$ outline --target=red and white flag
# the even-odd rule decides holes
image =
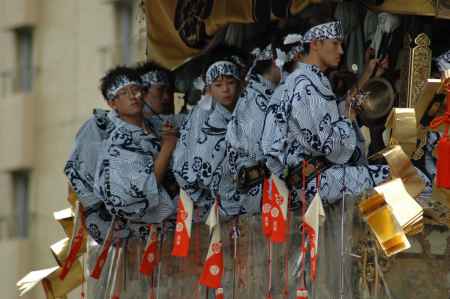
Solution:
[[[319,227],[324,223],[325,219],[325,213],[319,193],[316,193],[306,212],[304,216],[303,228],[309,244],[309,249],[311,261],[311,278],[314,282],[317,272],[318,242],[319,238]],[[307,250],[305,242],[301,252],[302,258],[304,258]]]
[[[272,226],[270,212],[271,214],[272,204],[272,197],[271,190],[272,180],[269,178],[265,178],[263,184],[263,188],[262,209],[262,227],[263,233],[266,238],[270,238],[270,236],[272,232]]]
[[[145,252],[144,253],[143,260],[140,267],[140,272],[147,276],[152,274],[156,267],[158,263],[158,233],[156,225],[150,225],[150,231]]]
[[[282,243],[287,240],[288,228],[288,206],[289,192],[285,182],[273,174],[271,177],[272,185],[271,192],[272,190],[272,206],[270,214],[271,219],[272,231],[270,238],[274,243]]]
[[[223,255],[220,226],[218,210],[218,204],[217,199],[212,207],[206,222],[210,229],[210,243],[207,256],[203,267],[203,271],[199,279],[199,283],[209,288],[214,288],[216,289],[221,287],[221,282],[223,274],[224,267],[223,262]]]
[[[193,202],[185,191],[181,188],[178,204],[177,216],[175,234],[174,239],[174,243],[172,251],[172,255],[179,257],[184,257],[188,256],[189,251],[189,247],[191,236],[191,230],[193,215]]]
[[[218,288],[217,288],[215,292],[215,299],[224,299],[224,292],[222,287]]]
[[[114,215],[113,217],[110,226],[108,230],[104,241],[101,247],[100,252],[100,253],[97,258],[94,268],[91,273],[90,276],[95,279],[99,279],[108,256],[110,248],[112,245],[114,238],[114,232],[116,223],[116,219]]]
[[[307,289],[303,288],[298,288],[296,291],[296,299],[308,299],[308,293]]]

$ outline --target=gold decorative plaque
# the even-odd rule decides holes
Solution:
[[[416,46],[410,49],[410,58],[409,65],[408,82],[407,103],[407,107],[414,107],[418,97],[421,93],[430,75],[431,70],[432,53],[430,47],[430,40],[426,34],[422,33],[416,37],[414,41]]]

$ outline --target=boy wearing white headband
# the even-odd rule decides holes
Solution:
[[[277,109],[274,129],[271,136],[271,141],[264,150],[268,160],[272,159],[277,162],[267,164],[271,171],[277,175],[284,177],[291,189],[295,191],[302,187],[303,181],[301,170],[304,160],[311,165],[306,170],[307,199],[311,200],[316,191],[315,176],[320,172],[320,194],[323,201],[333,203],[342,198],[342,191],[358,194],[380,183],[388,178],[389,169],[386,165],[373,166],[361,163],[365,158],[366,153],[361,145],[364,141],[356,129],[355,118],[355,113],[349,104],[342,102],[335,96],[330,83],[324,72],[339,65],[343,53],[342,44],[343,34],[341,22],[329,22],[313,27],[304,34],[304,39],[306,55],[303,61],[287,79],[280,105]],[[298,196],[294,196],[293,208],[298,207]]]
[[[239,200],[241,205],[241,213],[247,213],[252,214],[260,212],[260,203],[263,179],[267,172],[265,165],[263,153],[261,149],[261,138],[266,111],[271,97],[280,79],[281,71],[279,67],[275,64],[275,59],[270,44],[262,51],[255,51],[259,52],[247,77],[248,81],[246,87],[239,98],[237,105],[233,113],[232,118],[228,125],[226,139],[229,145],[227,156],[227,162],[230,166],[231,171],[234,178],[236,192],[239,196]]]
[[[94,191],[94,181],[97,164],[102,148],[102,143],[109,138],[110,134],[116,128],[117,114],[113,111],[109,111],[102,109],[94,109],[92,117],[83,124],[77,133],[73,149],[68,160],[65,165],[64,172],[68,179],[71,187],[76,194],[84,211],[85,222],[88,233],[99,244],[103,243],[106,234],[111,224],[112,216],[107,210],[103,201]],[[132,70],[122,67],[118,67],[109,78],[108,82],[104,82],[103,87],[109,86],[113,86],[120,81],[121,75],[131,73]],[[130,236],[130,231],[126,227],[126,220],[117,216],[118,226],[122,228],[115,232],[116,236],[123,238]],[[112,108],[110,100],[112,96],[108,93],[106,88],[102,88],[102,94],[108,106]]]
[[[150,120],[152,124],[158,132],[165,126],[169,126],[175,128],[180,128],[184,120],[185,114],[174,114],[175,110],[174,95],[174,87],[172,75],[170,71],[152,62],[146,62],[135,67],[137,73],[140,77],[142,82],[143,90],[144,116]]]
[[[185,190],[199,208],[200,213],[206,213],[211,205],[214,198],[219,192],[221,199],[221,212],[230,215],[239,213],[239,201],[229,200],[228,196],[233,196],[235,192],[231,181],[225,181],[232,178],[223,174],[228,173],[227,166],[224,162],[226,154],[226,147],[225,134],[239,95],[242,85],[240,68],[228,58],[220,58],[208,67],[204,78],[205,84],[204,88],[205,94],[200,102],[193,109],[187,117],[181,131],[181,136],[174,154],[174,170],[177,181],[181,188]]]
[[[273,137],[278,129],[276,120],[277,118],[277,111],[282,98],[282,96],[286,88],[286,80],[292,72],[294,72],[304,57],[303,35],[297,34],[290,34],[285,37],[283,42],[285,51],[287,49],[286,61],[283,66],[283,75],[280,84],[276,87],[266,110],[266,115],[264,121],[264,125],[261,140],[261,148],[264,153],[272,148]],[[277,169],[283,169],[283,166],[277,160],[272,158],[270,155],[266,155],[265,158],[268,168],[274,173],[278,173]]]
[[[135,68],[137,73],[141,79],[143,88],[144,110],[144,116],[149,117],[155,115],[165,114],[166,115],[174,113],[174,108],[173,89],[169,71],[151,62],[146,62],[141,64],[140,64]]]
[[[171,156],[177,141],[176,133],[167,131],[161,136],[157,134],[149,121],[145,119],[143,114],[142,83],[138,74],[132,69],[125,67],[117,67],[106,74],[101,81],[101,90],[114,110],[115,118],[115,127],[108,139],[104,142],[95,177],[95,192],[103,201],[110,214],[123,219],[127,222],[126,226],[129,230],[132,238],[145,239],[148,234],[147,225],[151,223],[160,223],[174,212],[175,207],[173,202],[162,185],[168,168]]]

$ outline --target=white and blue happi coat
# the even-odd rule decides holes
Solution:
[[[261,145],[261,141],[265,117],[270,99],[274,91],[274,84],[259,75],[251,74],[248,84],[241,95],[233,112],[232,117],[227,130],[226,138],[228,145],[227,162],[229,165],[232,176],[236,177],[241,169],[257,165],[260,162],[265,163]],[[244,194],[237,192],[240,198],[241,213],[248,213],[253,214],[260,211],[260,200],[262,196],[262,185],[257,185]]]
[[[188,116],[180,132],[181,134],[174,155],[174,173],[180,188],[184,189],[190,196],[194,202],[199,214],[200,219],[206,216],[216,196],[220,194],[220,210],[221,214],[227,216],[239,214],[240,212],[239,196],[236,194],[230,168],[226,161],[227,146],[225,138],[228,124],[231,118],[231,113],[224,107],[213,100],[209,105],[199,104],[195,106]]]
[[[159,134],[163,127],[165,123],[169,123],[173,128],[180,129],[185,121],[186,115],[187,114],[183,114],[179,113],[178,114],[162,115],[163,114],[158,115],[154,115],[147,118],[151,123],[153,128],[155,129],[155,133]]]
[[[261,148],[263,152],[266,163],[267,168],[274,174],[281,177],[285,168],[283,164],[277,159],[273,156],[269,154],[271,151],[272,145],[274,141],[274,136],[283,136],[287,134],[287,126],[279,126],[278,124],[282,117],[279,113],[279,108],[284,92],[286,92],[286,80],[289,76],[288,73],[285,77],[275,89],[273,94],[270,99],[266,112],[261,140]]]
[[[131,237],[145,239],[148,234],[147,224],[154,223],[160,223],[175,212],[175,204],[162,186],[157,183],[154,171],[154,162],[161,148],[160,139],[154,132],[146,133],[144,129],[137,127],[122,120],[117,117],[115,123],[115,129],[111,132],[109,137],[104,143],[99,159],[95,177],[95,193],[101,198],[110,213],[126,220]],[[150,122],[146,120],[146,126],[154,130]]]
[[[266,122],[266,126],[271,125],[270,133],[272,142],[265,141],[264,150],[269,159],[274,159],[285,168],[290,168],[300,166],[303,160],[313,157],[323,157],[333,165],[321,173],[320,182],[320,196],[325,202],[332,203],[341,198],[343,190],[355,194],[359,194],[387,179],[389,174],[389,167],[384,165],[378,166],[367,165],[362,136],[358,131],[357,125],[344,116],[339,101],[333,92],[328,78],[314,65],[299,63],[298,68],[287,78],[281,100],[272,124]],[[316,191],[315,180],[310,180],[307,185],[307,196],[310,200]],[[293,204],[293,209],[297,204],[298,197]]]
[[[74,147],[66,164],[64,170],[70,184],[84,209],[85,222],[88,233],[98,243],[103,243],[106,234],[111,224],[112,217],[106,208],[101,198],[96,195],[94,191],[94,180],[99,154],[102,148],[102,142],[107,139],[115,127],[116,118],[115,113],[100,109],[95,109],[92,117],[83,124],[76,135]],[[130,233],[125,227],[125,221],[119,220],[115,234],[120,237],[127,237]]]

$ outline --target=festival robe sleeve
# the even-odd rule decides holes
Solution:
[[[97,159],[102,147],[102,141],[107,138],[108,134],[113,129],[113,125],[107,115],[108,111],[97,109],[94,112],[94,116],[84,123],[77,133],[73,149],[68,160],[65,165],[64,172],[68,179],[71,186],[75,192],[82,205],[86,207],[93,205],[100,201],[96,196],[94,192],[94,179],[97,163]]]
[[[127,130],[114,130],[107,144],[103,158],[100,162],[101,164],[98,170],[98,181],[97,186],[108,210],[111,214],[118,215],[126,219],[136,221],[142,221],[148,223],[159,223],[174,212],[173,204],[169,196],[161,186],[158,186],[154,172],[154,163],[155,155],[150,151],[143,151],[142,148],[132,142],[132,138]]]
[[[287,124],[286,115],[283,114],[280,108],[281,97],[283,96],[284,85],[278,87],[273,95],[268,108],[267,108],[261,142],[261,146],[266,160],[266,165],[271,172],[276,175],[281,176],[283,172],[284,167],[286,142],[288,129]]]
[[[356,143],[356,134],[351,121],[340,114],[335,97],[323,97],[312,85],[298,84],[294,90],[292,101],[292,112],[291,116],[299,127],[301,134],[300,141],[304,148],[314,156],[324,156],[331,162],[338,164],[343,164],[349,161],[355,149]]]
[[[194,202],[198,202],[202,197],[209,196],[209,191],[207,187],[201,184],[201,181],[198,180],[198,176],[196,170],[200,170],[204,165],[197,159],[193,159],[193,151],[195,146],[197,146],[196,137],[196,132],[192,131],[197,129],[195,127],[200,125],[202,114],[198,107],[195,107],[186,118],[184,123],[180,130],[180,137],[173,155],[173,168],[176,180],[180,187],[182,189],[187,193]]]
[[[352,124],[353,128],[355,131],[356,140],[356,144],[355,149],[349,161],[352,165],[362,165],[362,164],[366,165],[368,164],[366,148],[366,143],[365,138],[363,134],[357,121],[353,121]],[[342,98],[338,98],[337,103],[338,101],[338,107],[340,115],[343,115],[347,112],[344,110],[348,109],[345,98],[343,96]]]

